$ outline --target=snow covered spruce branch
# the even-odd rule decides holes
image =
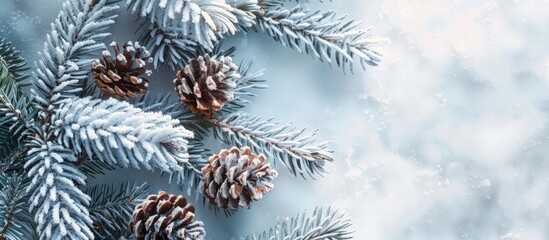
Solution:
[[[28,159],[25,165],[27,172],[27,176],[33,180],[27,190],[31,192],[30,203],[30,209],[36,211],[34,220],[37,225],[37,230],[41,239],[60,239],[64,238],[75,239],[93,239],[93,234],[91,230],[92,221],[89,215],[88,207],[90,202],[90,197],[80,190],[79,186],[84,185],[86,177],[72,164],[77,161],[76,154],[71,150],[51,141],[45,141],[42,139],[51,139],[52,136],[37,128],[34,133],[35,137],[28,144],[30,148]]]
[[[313,211],[312,215],[308,215],[307,213],[299,214],[295,217],[287,219],[279,223],[272,228],[258,235],[247,236],[246,240],[280,240],[291,239],[300,240],[325,239],[338,240],[351,239],[351,233],[348,229],[351,225],[350,219],[344,215],[331,208],[324,209],[319,207]]]
[[[176,29],[158,26],[160,24],[156,22],[150,23],[146,22],[141,25],[141,34],[139,40],[151,53],[153,60],[154,69],[158,69],[163,64],[173,70],[175,70],[182,67],[185,62],[194,57],[197,47],[197,43],[184,35]]]
[[[90,216],[93,221],[93,229],[95,236],[99,239],[122,239],[120,238],[130,236],[127,226],[131,218],[134,208],[146,197],[148,186],[147,184],[138,185],[131,182],[126,182],[117,187],[111,184],[102,184],[89,188],[85,191],[92,199],[89,208]]]
[[[161,112],[165,115],[171,116],[171,118],[179,120],[183,124],[194,123],[197,116],[193,115],[189,109],[185,107],[181,104],[170,94],[147,94],[136,98],[130,101],[130,102],[134,107],[142,109],[142,111],[147,112]]]
[[[149,170],[159,169],[164,172],[175,174],[179,176],[179,181],[183,180],[185,171],[195,168],[188,162],[189,155],[187,147],[188,139],[193,137],[193,133],[178,125],[179,121],[159,112],[144,112],[128,103],[111,98],[107,100],[92,99],[88,97],[80,99],[76,98],[60,107],[52,118],[58,142],[64,146],[73,148],[76,153],[84,153],[91,159],[94,155],[101,161],[124,167],[130,167],[138,169],[142,167]]]
[[[381,60],[382,55],[370,46],[376,43],[386,41],[382,38],[376,37],[369,35],[369,29],[359,29],[360,22],[352,20],[346,20],[346,16],[338,17],[334,11],[323,12],[319,11],[315,11],[298,6],[291,9],[285,8],[282,4],[271,1],[262,2],[263,14],[257,16],[257,24],[261,30],[266,33],[276,41],[301,53],[305,53],[330,64],[335,60],[336,64],[346,70],[347,68],[353,71],[354,59],[357,59],[365,70],[367,65],[376,66]]]
[[[293,2],[289,0],[237,0],[233,1],[213,0],[206,1],[202,0],[186,1],[180,0],[127,0],[126,4],[134,12],[139,12],[140,16],[148,16],[151,23],[151,31],[142,38],[148,45],[157,47],[153,50],[154,62],[165,60],[173,68],[186,56],[190,46],[196,44],[211,50],[217,41],[240,30],[260,29],[271,37],[285,46],[314,57],[330,64],[334,62],[345,70],[349,68],[352,72],[355,61],[365,69],[367,65],[376,66],[381,60],[382,54],[372,48],[374,44],[384,42],[385,38],[375,37],[369,34],[370,29],[359,29],[360,22],[352,20],[347,20],[346,16],[338,17],[334,11],[323,12],[311,10],[298,5],[290,9],[285,7],[285,2]]]
[[[259,14],[261,10],[256,0],[243,0],[229,1],[227,5],[223,0],[205,1],[155,1],[127,0],[126,5],[134,12],[138,11],[141,16],[148,15],[150,20],[143,23],[140,28],[141,34],[139,39],[149,50],[153,58],[154,67],[158,68],[162,63],[174,70],[182,68],[191,58],[196,57],[198,49],[205,49],[209,52],[215,48],[226,35],[232,35],[241,28],[251,28],[255,23],[255,14]],[[162,19],[172,19],[166,22],[157,21],[156,14],[165,14]],[[180,18],[183,26],[179,26],[176,20]],[[201,34],[194,33],[199,31]],[[163,13],[154,13],[158,11]],[[217,6],[217,8],[210,7]]]
[[[29,69],[26,65],[25,59],[20,56],[20,51],[11,46],[11,43],[5,39],[0,37],[0,65],[4,66],[0,70],[0,85],[4,87],[8,83],[8,79],[13,82],[20,86],[25,84],[22,82],[27,79],[28,76],[24,72]]]
[[[0,37],[0,225],[0,239],[28,239],[35,238],[35,233],[33,223],[32,216],[28,210],[29,206],[29,194],[25,191],[30,181],[24,174],[22,168],[22,160],[26,154],[26,149],[23,145],[24,136],[27,129],[27,119],[32,117],[33,110],[29,104],[29,100],[23,93],[20,88],[27,77],[25,73],[27,69],[25,60],[19,56],[20,52],[14,48],[4,39]]]
[[[244,60],[239,63],[237,71],[239,78],[236,79],[235,83],[234,83],[236,87],[232,90],[233,92],[234,98],[228,103],[226,107],[222,109],[224,112],[229,113],[234,112],[252,102],[246,98],[258,96],[251,90],[256,89],[266,89],[269,87],[264,84],[265,80],[261,78],[265,70],[263,69],[252,71],[252,66],[255,59],[251,57],[251,59]]]
[[[60,104],[65,99],[76,96],[81,89],[83,80],[89,77],[90,65],[96,55],[106,48],[101,41],[110,34],[106,29],[113,23],[116,16],[114,12],[118,9],[118,0],[101,0],[97,1],[85,0],[69,0],[64,3],[61,11],[51,26],[52,30],[47,36],[43,52],[39,53],[40,58],[36,65],[33,81],[33,89],[34,99],[43,109],[40,117],[48,119],[52,106]]]
[[[280,125],[272,119],[262,119],[261,117],[244,114],[233,114],[221,120],[213,120],[215,137],[227,144],[241,147],[246,146],[250,147],[254,152],[265,154],[276,163],[276,159],[289,169],[292,174],[304,177],[307,175],[313,179],[316,175],[322,175],[325,171],[324,166],[327,161],[333,161],[332,156],[332,151],[327,148],[328,142],[315,143],[314,137],[318,130],[306,134],[306,128],[298,129],[292,126],[292,123]]]
[[[33,138],[28,142],[29,154],[25,167],[32,182],[28,189],[31,193],[31,209],[35,210],[35,219],[40,239],[59,239],[63,238],[78,239],[94,239],[93,233],[90,228],[91,221],[88,210],[90,198],[80,190],[79,186],[84,185],[86,176],[79,171],[74,164],[77,160],[76,153],[68,146],[64,147],[55,141],[56,137],[51,126],[51,118],[54,108],[71,97],[77,95],[81,89],[83,80],[89,76],[90,64],[93,60],[92,56],[105,48],[101,40],[110,34],[106,32],[107,27],[114,22],[114,11],[118,8],[116,1],[104,0],[97,1],[75,0],[69,0],[63,4],[63,8],[54,22],[51,26],[52,30],[48,35],[34,73],[32,94],[33,100],[40,110],[38,125],[32,128]]]
[[[249,22],[249,26],[253,20],[253,16],[232,7],[223,0],[192,1],[174,0],[127,0],[126,4],[133,13],[137,12],[142,17],[148,16],[152,24],[156,24],[160,29],[177,31],[176,33],[186,37],[206,48],[210,49],[214,47],[214,43],[221,39],[223,35],[233,35],[237,30],[237,22]]]
[[[27,109],[28,103],[26,98],[23,98],[13,86],[0,89],[0,138],[4,139],[8,137],[7,135],[16,135],[21,132],[22,128],[26,125],[26,119],[25,117],[28,113]]]
[[[7,84],[5,87],[0,87],[0,142],[12,142],[21,143],[29,124],[27,119],[32,119],[36,113],[27,96],[23,95],[18,86],[12,82]]]
[[[26,191],[26,189],[30,181],[24,176],[17,174],[12,174],[7,176],[1,176],[6,180],[1,182],[0,201],[0,239],[35,239],[34,233],[35,234],[33,223],[32,216],[28,211],[29,205],[28,200],[29,197]],[[2,172],[2,175],[6,173]]]
[[[33,107],[29,105],[30,101],[23,93],[21,89],[27,77],[25,73],[27,69],[25,60],[19,56],[21,52],[10,46],[8,41],[0,37],[0,143],[12,142],[19,143],[27,124],[27,119],[34,117]]]

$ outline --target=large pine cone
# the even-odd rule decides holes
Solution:
[[[144,68],[146,61],[150,61],[149,53],[145,48],[140,46],[138,42],[134,43],[130,41],[123,46],[123,52],[120,51],[118,43],[112,41],[111,45],[115,52],[116,57],[112,58],[110,51],[104,51],[102,60],[97,59],[93,61],[91,66],[92,70],[92,75],[97,85],[106,95],[118,98],[128,99],[136,97],[137,94],[144,94],[149,86],[149,81],[139,76],[145,74],[150,75],[151,71]]]
[[[203,227],[203,223],[199,221],[192,222],[195,210],[194,205],[188,204],[184,196],[169,195],[168,193],[162,191],[157,195],[150,195],[142,204],[138,205],[134,211],[132,219],[130,223],[130,230],[135,236],[137,240],[154,240],[181,239],[190,240],[199,239],[203,239],[205,235],[205,231]]]
[[[263,193],[270,192],[273,188],[272,180],[278,175],[277,171],[271,168],[263,154],[256,155],[251,152],[250,148],[245,147],[241,149],[234,147],[229,150],[224,149],[217,155],[213,155],[209,160],[209,164],[202,169],[204,176],[203,193],[209,199],[211,204],[227,209],[237,210],[239,206],[249,208],[252,201],[256,201],[262,198]]]
[[[191,59],[184,69],[178,72],[177,77],[174,81],[175,90],[179,96],[180,100],[190,108],[192,112],[200,112],[212,118],[214,117],[214,111],[220,110],[227,101],[231,101],[234,97],[232,91],[236,86],[234,82],[241,77],[237,72],[238,67],[233,63],[231,58],[222,56],[218,60],[210,58],[208,54]]]

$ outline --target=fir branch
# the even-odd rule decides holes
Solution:
[[[198,44],[173,28],[162,28],[156,23],[152,23],[144,22],[139,29],[141,32],[139,40],[151,53],[153,60],[154,67],[158,69],[161,63],[173,70],[183,69],[190,59],[207,54],[214,56],[224,56],[233,55],[235,48],[233,47],[222,51],[221,46],[224,40],[220,40],[214,43],[212,47]]]
[[[174,176],[170,176],[170,179],[177,178],[189,179],[191,181],[187,181],[186,187],[180,184],[180,190],[186,190],[188,195],[192,195],[192,188],[197,192],[201,193],[201,185],[203,178],[202,168],[208,164],[208,158],[211,154],[209,149],[205,148],[201,140],[194,139],[189,142],[189,163],[194,167],[190,168],[186,168],[182,176],[178,175]],[[202,194],[197,194],[197,197],[201,195]]]
[[[113,166],[106,162],[103,162],[99,160],[95,157],[92,159],[88,159],[86,155],[82,154],[78,157],[78,161],[75,165],[79,168],[79,170],[87,176],[94,178],[96,178],[96,175],[105,175],[105,171],[112,171],[117,169],[116,166]]]
[[[131,167],[139,169],[143,167],[149,170],[159,169],[164,172],[183,175],[185,168],[180,165],[190,168],[194,167],[188,161],[188,138],[193,138],[193,133],[178,125],[179,121],[158,112],[144,112],[128,103],[112,99],[102,100],[87,98],[73,99],[56,110],[53,119],[57,141],[65,146],[73,148],[76,153],[85,153],[89,158],[96,157],[101,161],[126,168]]]
[[[119,239],[130,234],[126,233],[128,228],[127,226],[131,219],[134,208],[140,201],[146,197],[148,186],[147,184],[137,185],[136,183],[126,182],[117,187],[113,185],[103,184],[97,185],[84,191],[92,198],[89,209],[91,218],[92,218],[94,227],[93,230],[95,235],[98,239],[102,239],[106,238],[111,239]]]
[[[177,100],[176,98],[169,94],[147,94],[136,98],[130,101],[135,107],[142,109],[143,112],[160,112],[166,115],[172,116],[171,118],[179,120],[181,124],[186,124],[195,122],[197,116],[191,112],[188,108],[183,107]]]
[[[262,14],[262,10],[257,0],[231,0],[227,1],[233,8],[233,14],[237,17],[239,26],[242,28],[249,28],[255,25],[256,16]]]
[[[82,83],[83,87],[84,86],[78,97],[82,98],[87,97],[99,96],[101,94],[96,90],[98,90],[97,85],[95,82],[96,81],[92,78],[86,78]]]
[[[0,90],[0,111],[3,115],[0,119],[0,125],[3,125],[9,122],[10,120],[16,123],[17,122],[23,124],[26,122],[25,117],[22,112],[26,110],[27,105],[25,99],[18,99],[21,97],[13,87],[7,87]]]
[[[370,45],[385,41],[384,39],[367,35],[369,29],[364,30],[358,29],[359,22],[351,20],[346,20],[346,16],[341,17],[337,17],[333,11],[323,13],[319,11],[314,11],[297,6],[289,10],[273,2],[267,1],[261,4],[265,13],[257,16],[257,24],[261,30],[285,47],[289,47],[301,53],[305,53],[331,65],[333,61],[345,71],[348,67],[353,72],[354,59],[357,59],[365,70],[367,65],[376,66],[381,60],[382,55],[378,52],[372,49]]]
[[[71,150],[51,141],[46,141],[43,139],[52,139],[53,136],[47,133],[47,129],[35,129],[33,136],[28,145],[30,148],[28,158],[24,168],[27,170],[27,176],[33,180],[26,191],[31,192],[30,201],[30,209],[36,211],[34,220],[37,222],[37,229],[41,239],[93,239],[93,234],[90,227],[92,222],[87,209],[90,201],[90,197],[80,190],[78,186],[85,184],[86,176],[79,171],[73,164],[77,159],[75,153]]]
[[[27,119],[33,119],[36,114],[36,112],[30,103],[30,100],[18,89],[17,84],[0,88],[0,144],[6,144],[10,141],[21,142],[30,123],[27,123]]]
[[[7,84],[11,85],[16,83],[20,88],[26,85],[23,81],[27,79],[26,71],[29,69],[26,65],[25,59],[20,56],[21,51],[18,50],[13,47],[11,47],[11,43],[5,39],[0,37],[0,65],[5,66],[2,68],[0,68],[0,88]],[[12,79],[13,84],[5,80]]]
[[[30,182],[29,179],[23,176],[14,174],[6,177],[6,180],[0,193],[0,225],[0,239],[34,239],[34,229],[32,216],[29,212],[28,195],[25,191]]]
[[[259,236],[253,235],[246,238],[248,240],[284,240],[288,239],[303,240],[323,239],[334,240],[340,240],[351,239],[351,233],[348,229],[351,225],[350,219],[343,214],[339,214],[336,210],[330,208],[326,209],[320,208],[316,208],[311,216],[305,213],[278,223],[275,227],[263,232]]]
[[[20,146],[19,142],[13,141],[0,146],[0,172],[6,174],[18,173],[22,173],[23,167],[24,159],[27,153],[27,148],[23,146]]]
[[[156,23],[163,29],[175,30],[179,33],[190,38],[190,39],[206,48],[213,48],[215,42],[219,40],[224,34],[232,35],[236,32],[238,19],[233,12],[233,8],[222,0],[197,1],[169,0],[127,0],[126,5],[133,13],[138,12],[139,16],[143,17],[148,16],[151,23]]]
[[[322,175],[325,171],[324,166],[326,161],[333,161],[331,156],[332,151],[327,148],[328,142],[316,143],[312,138],[316,135],[317,130],[306,134],[306,128],[300,129],[295,129],[291,123],[280,126],[277,122],[273,122],[273,119],[263,120],[259,117],[247,115],[233,114],[222,120],[211,119],[214,125],[214,136],[219,140],[229,145],[241,147],[248,146],[256,153],[262,153],[268,156],[268,159],[277,159],[290,170],[295,177],[298,174],[304,178],[306,174],[313,178],[317,175]],[[272,161],[276,165],[277,161]]]
[[[198,46],[197,49],[196,54],[192,57],[194,58],[198,58],[199,56],[203,56],[207,54],[212,58],[216,58],[216,59],[222,56],[227,57],[234,57],[234,54],[236,50],[236,46],[232,46],[226,49],[222,48],[222,46],[224,42],[222,39],[215,44],[213,49],[207,49],[201,46]]]
[[[0,143],[4,144],[10,138],[18,135],[25,129],[26,121],[24,116],[21,110],[26,111],[27,102],[25,98],[19,99],[16,92],[11,90],[7,93],[0,89]]]
[[[194,135],[194,139],[203,139],[208,133],[207,126],[201,115],[193,112],[187,107],[179,102],[178,99],[173,99],[171,95],[167,94],[159,95],[147,94],[130,102],[135,106],[141,108],[145,112],[161,112],[165,115],[168,115],[175,119],[179,120],[179,123],[186,128],[192,131]]]
[[[24,135],[23,133],[26,129],[26,119],[32,119],[36,113],[30,105],[30,100],[25,96],[21,90],[21,86],[24,86],[23,82],[26,78],[25,72],[27,69],[25,60],[19,56],[20,52],[14,48],[10,47],[10,43],[6,42],[4,38],[0,38],[0,144],[8,144],[8,142],[20,142]]]
[[[145,112],[161,112],[166,115],[168,115],[175,119],[179,120],[180,124],[194,133],[195,139],[204,137],[208,132],[205,121],[201,120],[201,115],[196,113],[192,113],[190,109],[182,104],[176,99],[175,99],[169,94],[156,95],[152,94],[147,94],[130,101],[135,107],[141,108]]]
[[[145,112],[160,112],[173,118],[179,120],[180,124],[193,132],[194,138],[189,141],[191,142],[200,142],[208,132],[206,121],[201,120],[201,116],[197,113],[193,113],[170,94],[160,94],[156,95],[148,94],[130,101],[134,106],[140,108]],[[189,161],[192,163],[193,154],[191,153],[193,144],[189,143]]]
[[[250,103],[250,101],[244,97],[253,97],[258,96],[250,90],[257,89],[265,89],[269,87],[263,83],[266,81],[261,78],[265,69],[261,69],[257,71],[252,72],[251,69],[255,58],[250,59],[241,61],[241,62],[237,71],[240,76],[234,83],[236,87],[233,90],[234,98],[230,101],[222,108],[222,112],[227,113],[232,113]]]
[[[39,53],[40,59],[36,64],[36,69],[34,73],[33,92],[36,101],[43,109],[42,117],[46,122],[52,105],[59,105],[63,100],[77,95],[81,91],[82,83],[89,75],[90,65],[96,55],[106,48],[101,41],[108,36],[107,29],[114,21],[114,12],[118,7],[118,0],[101,0],[90,5],[90,0],[68,0],[63,4],[63,8],[52,25],[51,33],[47,35],[47,40],[44,45],[44,51]]]
[[[186,63],[190,59],[195,55],[197,46],[196,42],[188,38],[180,32],[175,29],[167,28],[161,28],[157,22],[151,23],[145,22],[140,27],[142,33],[141,34],[139,40],[150,52],[153,59],[153,64],[155,69],[159,68],[160,64],[164,64],[173,70],[181,69]]]

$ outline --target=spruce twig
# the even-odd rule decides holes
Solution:
[[[117,187],[111,184],[100,184],[90,188],[86,189],[85,193],[91,197],[91,201],[89,209],[91,217],[93,221],[93,230],[95,235],[98,239],[103,238],[118,239],[127,236],[127,226],[130,221],[134,209],[147,195],[148,185],[146,183],[139,185],[134,182],[126,182]]]
[[[352,20],[346,20],[346,16],[337,17],[334,11],[323,12],[319,11],[314,11],[298,6],[287,10],[280,2],[274,1],[265,1],[261,3],[263,12],[260,14],[256,14],[257,20],[257,24],[262,31],[284,46],[326,62],[332,65],[333,60],[345,71],[348,69],[353,72],[354,59],[358,59],[362,67],[366,70],[366,65],[376,66],[381,60],[382,54],[372,48],[371,45],[386,41],[385,39],[368,35],[369,29],[362,30],[358,28],[359,22]],[[254,26],[253,30],[259,29]]]
[[[28,205],[28,195],[25,190],[30,181],[22,175],[13,174],[6,177],[6,182],[4,183],[0,192],[0,222],[1,226],[0,235],[0,239],[32,239],[34,234],[32,222],[33,224],[32,215],[28,212],[29,203]]]
[[[275,226],[259,235],[252,235],[247,237],[246,240],[274,240],[297,239],[319,239],[342,240],[351,239],[350,233],[353,233],[347,229],[351,226],[350,219],[343,214],[334,209],[330,208],[325,209],[323,208],[317,207],[310,216],[306,212],[280,222]]]
[[[324,166],[326,161],[333,161],[332,156],[332,151],[327,148],[328,142],[316,143],[312,137],[316,135],[318,129],[310,133],[306,133],[306,128],[298,129],[293,128],[291,123],[280,126],[272,119],[264,120],[260,117],[243,114],[233,114],[223,119],[212,119],[211,122],[214,126],[214,136],[219,140],[227,144],[240,147],[249,146],[255,153],[263,153],[271,159],[277,159],[272,163],[277,164],[277,160],[287,167],[293,175],[297,176],[298,174],[304,178],[307,175],[313,179],[317,175],[322,175],[325,171]]]

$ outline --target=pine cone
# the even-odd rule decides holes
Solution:
[[[149,80],[139,77],[143,74],[151,75],[151,71],[144,68],[146,64],[145,60],[150,61],[149,53],[145,48],[140,46],[138,42],[134,43],[130,41],[123,46],[123,52],[120,52],[118,43],[112,41],[111,45],[115,51],[116,58],[114,60],[109,51],[104,51],[102,60],[97,59],[92,62],[92,75],[97,85],[106,95],[126,99],[135,98],[137,93],[144,94],[149,84]]]
[[[203,223],[199,221],[192,222],[195,210],[194,205],[188,204],[184,196],[169,195],[168,193],[162,191],[157,195],[150,195],[142,204],[138,205],[134,211],[132,219],[130,223],[130,230],[135,236],[137,240],[154,240],[181,239],[190,240],[199,239],[203,239],[205,235],[205,231],[203,227]]]
[[[233,63],[231,58],[222,56],[219,60],[211,59],[208,54],[191,59],[186,67],[178,72],[177,77],[174,81],[175,90],[179,96],[180,100],[190,108],[192,112],[200,112],[212,118],[214,117],[214,111],[220,110],[227,101],[231,101],[234,97],[232,91],[236,86],[234,81],[242,77],[235,71],[239,68]]]
[[[229,150],[223,150],[217,155],[213,155],[209,160],[209,164],[202,169],[204,176],[203,193],[209,199],[211,204],[228,209],[236,210],[239,206],[249,208],[252,201],[256,201],[262,198],[263,193],[270,192],[274,186],[271,182],[278,175],[277,171],[271,168],[263,154],[256,155],[251,152],[250,148],[246,147],[239,149],[234,147]]]

